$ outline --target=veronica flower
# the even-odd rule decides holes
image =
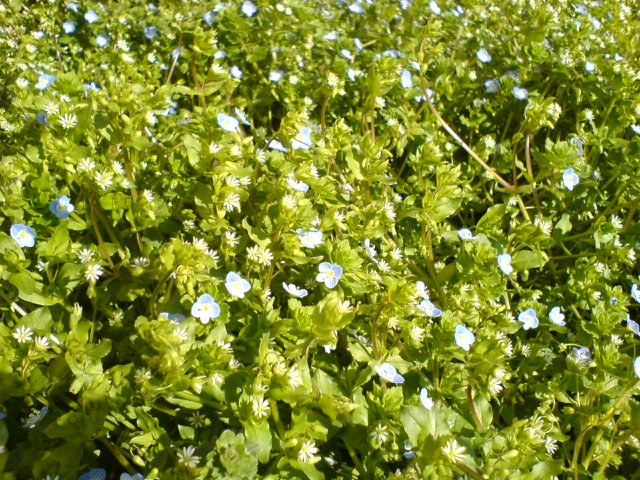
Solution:
[[[474,334],[463,325],[459,323],[456,327],[454,337],[457,345],[465,351],[469,351],[470,345],[474,343],[475,339]]]
[[[309,186],[305,183],[301,181],[296,181],[295,179],[291,178],[287,178],[286,180],[289,186],[295,190],[298,191],[305,193],[309,190]]]
[[[149,26],[149,27],[144,28],[143,32],[146,38],[150,40],[152,40],[158,37],[158,32],[157,27],[153,26]]]
[[[574,172],[573,168],[567,168],[563,173],[562,177],[564,186],[569,190],[572,191],[575,186],[579,183],[579,179],[578,175]]]
[[[71,21],[67,21],[62,24],[63,31],[67,34],[72,34],[76,31],[76,26],[75,22]]]
[[[98,46],[102,48],[109,44],[109,38],[108,36],[104,34],[101,34],[96,37],[96,42]]]
[[[323,39],[326,40],[333,41],[338,39],[340,37],[334,32],[329,32],[323,36]]]
[[[207,294],[202,294],[191,308],[191,315],[200,319],[201,323],[208,324],[210,320],[219,316],[221,312],[220,307],[211,295]]]
[[[440,317],[443,312],[439,309],[428,299],[423,299],[420,303],[417,308],[423,312],[427,315],[431,317]]]
[[[348,7],[351,12],[355,13],[360,14],[364,13],[364,10],[360,2],[354,2]]]
[[[476,52],[476,55],[479,61],[483,63],[488,63],[491,61],[491,57],[487,51],[486,49],[481,49]]]
[[[358,74],[358,72],[352,68],[349,68],[347,72],[347,75],[349,79],[353,82],[355,81],[356,77]]]
[[[327,288],[332,289],[337,286],[338,282],[342,275],[343,271],[342,267],[336,264],[332,264],[328,262],[322,262],[319,266],[319,272],[316,277],[316,281],[324,283]]]
[[[230,73],[233,78],[237,79],[241,79],[243,75],[243,73],[241,69],[236,65],[235,65],[230,69]]]
[[[38,81],[35,86],[36,89],[43,91],[47,88],[54,82],[56,78],[54,75],[46,74],[41,74],[39,77]]]
[[[518,321],[522,322],[524,330],[527,330],[538,327],[539,323],[535,310],[529,308],[519,314]]]
[[[49,412],[49,408],[48,406],[44,406],[40,411],[29,416],[26,423],[24,425],[23,423],[23,428],[31,428],[41,421],[48,413]]]
[[[636,302],[640,303],[640,290],[637,285],[637,284],[634,283],[631,288],[631,292],[632,296]]]
[[[526,100],[528,97],[528,91],[524,88],[519,88],[521,87],[514,86],[512,90],[513,95],[516,99],[521,100]]]
[[[401,83],[402,87],[406,89],[411,88],[413,87],[411,72],[408,70],[403,70],[402,74],[401,75]]]
[[[376,263],[379,261],[375,258],[377,254],[375,248],[370,245],[370,241],[367,237],[364,242],[364,247],[371,259]]]
[[[433,400],[429,397],[428,390],[426,387],[421,389],[420,394],[420,401],[423,406],[428,410],[430,410],[433,408],[434,404]]]
[[[78,478],[78,480],[106,480],[107,472],[102,468],[95,468],[85,473]]]
[[[100,90],[96,84],[95,82],[91,82],[84,85],[85,98],[86,96],[87,98],[89,90],[90,91],[99,92]]]
[[[274,70],[270,72],[269,76],[269,80],[272,82],[277,83],[281,81],[283,79],[284,75],[284,71],[280,70]]]
[[[145,480],[145,478],[142,474],[138,473],[134,474],[133,476],[127,473],[122,473],[119,480]]]
[[[297,136],[292,140],[291,145],[294,150],[300,149],[307,150],[312,146],[311,137],[311,129],[308,127],[301,127],[299,132]]]
[[[287,284],[283,281],[283,287],[286,292],[293,296],[300,298],[302,298],[308,295],[308,291],[306,289],[302,289],[298,288],[295,284],[291,283],[292,284]]]
[[[396,368],[391,364],[386,362],[381,365],[374,367],[379,376],[385,380],[391,383],[400,384],[404,382],[404,378],[402,375],[398,374]]]
[[[459,230],[458,231],[458,235],[460,239],[465,240],[476,240],[479,238],[477,237],[472,235],[472,232],[468,229],[461,229]]]
[[[509,275],[513,272],[513,267],[511,266],[511,262],[512,258],[510,254],[505,253],[498,256],[498,265],[499,267],[505,275]]]
[[[588,60],[585,64],[585,70],[589,73],[593,73],[595,70],[595,64],[589,61]]]
[[[242,5],[241,9],[244,14],[248,17],[252,16],[256,13],[258,9],[257,8],[251,1],[247,0]]]
[[[635,358],[633,365],[635,374],[639,377],[640,377],[640,356]]]
[[[213,11],[207,11],[203,16],[203,21],[208,24],[211,25],[215,23],[215,16]]]
[[[556,306],[551,309],[551,310],[548,315],[550,320],[555,324],[559,326],[563,326],[567,323],[564,320],[565,316],[561,311],[560,306]]]
[[[67,219],[74,210],[74,204],[70,203],[70,199],[67,195],[62,195],[55,199],[49,206],[51,212],[55,214],[58,218],[63,219]]]
[[[432,0],[429,4],[429,6],[432,12],[437,15],[441,15],[441,10],[435,0]]]
[[[220,127],[224,130],[230,132],[236,132],[237,128],[238,128],[239,124],[238,120],[231,116],[227,115],[223,113],[219,113],[217,116],[217,120]]]
[[[47,119],[47,114],[44,112],[38,112],[40,113],[36,114],[36,120],[40,123],[47,127],[51,128],[51,126],[48,122]]]
[[[295,232],[299,234],[299,239],[303,245],[307,248],[314,248],[319,245],[323,243],[323,233],[316,229],[312,229],[305,231],[299,228]]]
[[[235,272],[229,272],[226,277],[226,281],[225,286],[229,293],[234,296],[241,298],[244,298],[244,294],[251,289],[251,284],[247,280],[243,279],[240,275]]]
[[[484,82],[485,89],[487,94],[492,94],[496,93],[499,89],[499,80],[497,79],[490,79]]]
[[[84,18],[88,23],[92,24],[96,22],[99,18],[97,13],[94,10],[90,10],[85,13]]]
[[[640,134],[640,125],[631,124],[630,127],[636,134]]]
[[[10,234],[12,238],[16,241],[21,248],[28,247],[32,247],[35,245],[36,233],[31,227],[23,224],[13,224],[10,229]]]

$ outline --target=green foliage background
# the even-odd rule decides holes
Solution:
[[[639,478],[640,407],[633,365],[638,340],[626,320],[637,318],[638,304],[629,292],[637,277],[639,166],[640,130],[637,5],[632,2],[450,1],[258,1],[254,16],[243,15],[241,2],[33,2],[9,0],[1,5],[0,55],[4,58],[0,94],[0,403],[7,416],[0,424],[0,478],[74,478],[95,467],[106,468],[109,479],[140,472],[148,479],[196,478],[481,478],[521,480],[560,478]],[[206,325],[190,314],[192,305],[205,292],[215,297],[223,313]],[[334,290],[315,280],[320,262],[339,264],[345,271]],[[229,271],[239,272],[253,287],[243,300],[231,296],[223,284]],[[21,248],[8,233],[15,223],[30,225],[37,233],[35,248]],[[48,207],[59,195],[68,195],[76,209],[67,220],[58,219]],[[420,310],[418,280],[444,315],[432,319]],[[324,243],[312,249],[302,247],[296,229],[323,231]],[[406,379],[401,385],[381,379],[374,367],[389,361]],[[468,353],[456,344],[453,332],[462,323],[476,335]],[[226,132],[217,121],[219,113],[248,119],[234,132]],[[516,318],[525,309],[534,308],[540,325],[526,332]],[[291,148],[302,127],[312,128],[310,149]],[[564,187],[562,175],[572,167],[581,179],[573,191]],[[514,273],[507,276],[498,267],[497,256],[511,253]],[[295,299],[282,288],[283,281],[309,290],[309,296]],[[31,414],[46,405],[50,412],[30,428],[22,428]],[[555,325],[547,317],[554,305],[563,309],[566,326]],[[418,398],[424,386],[436,405],[429,411]],[[42,73],[56,76],[48,88],[37,88]],[[456,231],[468,227],[478,239],[464,241]],[[378,250],[375,262],[364,248],[365,238]],[[290,179],[308,184],[306,193],[291,188]],[[486,93],[485,81],[498,80],[498,92]],[[18,341],[21,326],[32,330],[29,341]],[[492,60],[483,64],[475,52],[486,48]],[[515,86],[528,90],[525,101],[513,97]],[[412,87],[400,84],[403,70],[410,71]],[[90,8],[100,17],[94,24],[83,19]],[[163,312],[187,316],[178,326]],[[193,465],[183,459],[188,447],[195,447]],[[64,33],[63,22],[75,21],[75,33]],[[92,280],[86,270],[100,266],[101,276]],[[159,36],[149,39],[143,29],[154,26]],[[240,80],[230,75],[234,64],[244,72]],[[269,77],[278,69],[284,73],[279,83]],[[99,46],[96,36],[107,35],[108,45]],[[289,151],[272,149],[276,139]],[[215,23],[202,20],[212,10]],[[575,353],[588,347],[589,358]]]

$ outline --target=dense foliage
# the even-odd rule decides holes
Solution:
[[[640,130],[639,12],[634,2],[500,1],[399,0],[174,1],[6,1],[1,3],[0,176],[0,477],[4,479],[352,479],[464,478],[469,479],[640,478],[640,377],[637,274]]]

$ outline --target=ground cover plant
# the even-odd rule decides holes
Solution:
[[[424,479],[640,478],[639,328],[638,231],[640,123],[638,10],[634,2],[384,0],[326,1],[306,0],[121,2],[8,0],[2,3],[0,118],[0,473],[1,479]]]

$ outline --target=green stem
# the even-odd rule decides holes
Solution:
[[[467,388],[466,393],[468,404],[469,404],[470,412],[476,425],[480,431],[484,431],[485,429],[475,407],[473,399],[473,390],[471,385],[468,385]]]

